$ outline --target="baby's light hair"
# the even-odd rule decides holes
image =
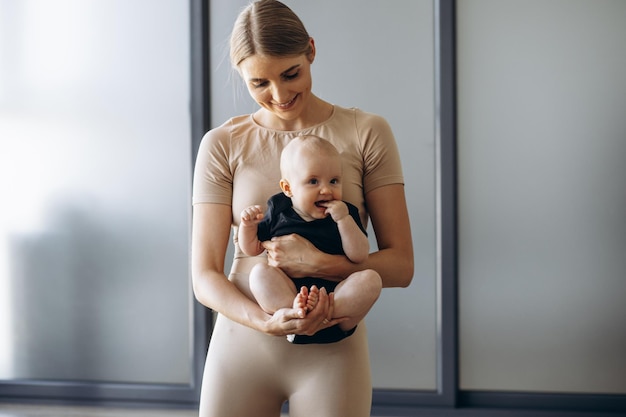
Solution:
[[[314,135],[302,135],[294,138],[286,145],[281,154],[280,164],[281,176],[284,178],[289,178],[291,170],[299,167],[293,167],[293,163],[298,155],[306,154],[307,157],[315,158],[316,157],[335,157],[340,158],[340,154],[334,145],[329,141]]]

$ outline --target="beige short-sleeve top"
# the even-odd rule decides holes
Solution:
[[[390,127],[385,118],[353,108],[343,108],[335,105],[331,117],[320,124],[298,131],[281,131],[265,128],[257,124],[251,115],[238,116],[207,132],[201,141],[195,167],[193,190],[193,204],[212,203],[231,205],[232,209],[236,258],[246,256],[239,250],[236,239],[240,213],[244,208],[257,203],[265,207],[269,197],[280,191],[279,185],[280,175],[279,162],[282,149],[294,137],[309,134],[318,136],[333,143],[341,155],[343,164],[343,199],[358,207],[363,224],[367,225],[368,218],[365,206],[365,195],[370,191],[384,185],[404,183],[397,145]]]

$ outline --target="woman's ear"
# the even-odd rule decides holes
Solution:
[[[280,187],[282,191],[287,197],[291,198],[293,195],[290,188],[289,182],[285,179],[281,179],[279,183]]]
[[[314,60],[316,53],[315,43],[313,38],[311,36],[309,41],[310,45],[310,51],[307,55],[307,57],[310,63],[312,64]]]

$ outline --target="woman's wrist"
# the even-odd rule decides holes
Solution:
[[[315,270],[312,276],[313,276],[334,281],[341,281],[351,273],[349,270],[350,262],[344,255],[332,255],[321,252],[319,252],[316,256],[313,263]]]
[[[275,317],[267,313],[263,312],[263,317],[260,317],[255,326],[257,330],[265,334],[275,336],[281,336],[280,330],[279,328],[277,332]]]

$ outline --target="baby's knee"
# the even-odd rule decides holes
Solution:
[[[375,270],[371,269],[368,269],[357,272],[355,278],[357,278],[359,282],[359,286],[377,298],[382,290],[382,279],[380,275]]]
[[[379,273],[372,269],[368,269],[363,271],[366,277],[366,280],[372,287],[374,289],[382,290],[382,279]]]
[[[269,265],[265,263],[260,263],[253,266],[249,275],[249,282],[252,289],[265,288],[269,283],[279,285],[285,283],[290,286],[294,285],[287,275],[283,273],[280,269]]]
[[[251,287],[255,287],[257,285],[263,284],[267,277],[270,273],[270,266],[265,263],[260,263],[253,266],[250,271],[249,275],[249,279]]]
[[[250,271],[250,275],[263,275],[269,273],[274,268],[265,263],[258,263],[253,266]]]

